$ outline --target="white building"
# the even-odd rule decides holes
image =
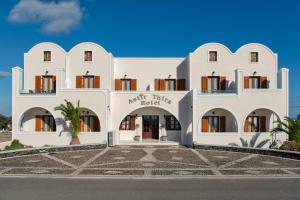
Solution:
[[[274,121],[288,115],[288,68],[278,68],[277,54],[264,45],[258,44],[247,44],[241,47],[234,53],[222,44],[212,43],[204,44],[184,58],[117,58],[96,43],[85,42],[77,45],[67,52],[57,44],[51,43],[40,43],[30,49],[24,56],[24,69],[17,67],[13,68],[12,108],[13,132],[13,139],[18,139],[23,143],[35,146],[50,145],[67,145],[70,141],[70,128],[59,111],[53,109],[66,99],[75,103],[80,99],[80,105],[84,110],[82,118],[82,131],[79,136],[81,144],[107,142],[108,132],[113,132],[113,144],[127,144],[139,139],[138,143],[155,142],[162,143],[161,139],[185,145],[191,145],[195,142],[206,144],[216,144],[227,145],[232,142],[239,143],[240,137],[249,139],[257,132],[262,132],[259,140],[270,138],[270,131],[274,125]],[[286,135],[277,135],[277,139],[286,140]]]

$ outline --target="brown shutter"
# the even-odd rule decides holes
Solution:
[[[259,128],[260,130],[258,131],[262,132],[266,132],[266,116],[260,116],[259,119]]]
[[[165,80],[164,79],[160,79],[159,82],[159,87],[161,91],[164,91],[165,89]]]
[[[244,78],[244,89],[249,89],[249,78],[250,77],[246,76]]]
[[[220,84],[219,87],[220,90],[226,90],[226,77],[220,76],[220,77],[219,81],[220,79],[219,84]]]
[[[80,116],[80,132],[84,132],[84,117],[82,116]]]
[[[220,116],[220,132],[226,132],[226,120],[225,116]]]
[[[122,90],[122,81],[119,79],[115,79],[115,90]]]
[[[249,121],[248,116],[245,121],[244,128],[244,132],[249,132],[249,128],[248,121],[248,119]]]
[[[267,88],[267,77],[265,76],[261,76],[260,79],[260,84],[261,88]]]
[[[100,130],[100,124],[99,120],[97,116],[93,116],[94,124],[94,130],[92,131],[99,132]]]
[[[159,91],[161,89],[159,87],[160,79],[155,79],[155,88],[154,86],[155,91]]]
[[[76,88],[83,88],[83,76],[76,76]]]
[[[135,130],[135,122],[136,116],[132,115],[134,116],[130,116],[130,128],[131,130]]]
[[[131,79],[131,89],[132,91],[136,91],[137,89],[137,80],[135,79]]]
[[[177,79],[176,82],[176,90],[182,91],[185,90],[185,79]]]
[[[100,88],[100,76],[94,76],[94,88]]]
[[[43,130],[43,116],[39,115],[37,115],[35,121],[36,121],[35,124],[35,128],[36,132],[42,132]]]
[[[55,94],[56,91],[56,76],[53,76],[53,90]]]
[[[42,76],[35,76],[35,90],[38,94],[39,93],[42,91]]]
[[[207,92],[208,90],[208,77],[207,76],[203,76],[202,78],[201,76],[201,80],[202,92]]]
[[[202,132],[208,132],[208,117],[204,116],[203,118],[202,116]]]
[[[185,80],[186,79],[180,79],[181,84],[179,85],[181,85],[180,90],[184,91],[185,89],[186,91]]]

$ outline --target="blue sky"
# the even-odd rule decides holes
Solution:
[[[183,57],[194,50],[203,43],[212,42],[222,43],[230,48],[234,52],[245,43],[256,42],[265,44],[278,54],[280,67],[288,67],[290,71],[290,116],[295,117],[300,111],[300,86],[299,82],[300,68],[300,1],[292,0],[216,0],[212,1],[206,0],[93,0],[67,0],[63,1],[45,0],[1,0],[0,9],[0,114],[11,115],[11,77],[7,74],[13,66],[23,66],[23,54],[29,50],[32,46],[40,42],[48,41],[57,43],[67,50],[79,42],[90,41],[98,43],[118,57],[134,56],[153,57]]]

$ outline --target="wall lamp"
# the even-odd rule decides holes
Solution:
[[[215,72],[214,70],[212,73],[212,77],[215,73]]]
[[[88,69],[86,72],[86,75],[90,74],[89,73]]]
[[[255,70],[253,73],[253,75],[254,77],[257,73]]]

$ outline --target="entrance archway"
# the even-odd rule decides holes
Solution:
[[[118,132],[119,134],[119,138],[120,142],[125,141],[133,141],[139,139],[140,141],[155,140],[166,140],[170,141],[179,142],[181,137],[181,125],[178,119],[173,115],[169,112],[161,108],[155,107],[144,107],[135,110],[131,112],[123,118],[119,124]]]

